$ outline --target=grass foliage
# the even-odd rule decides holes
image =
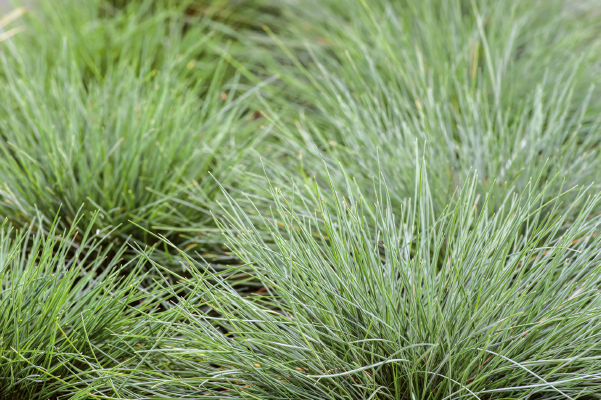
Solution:
[[[279,126],[282,136],[291,139],[281,150],[295,161],[302,151],[302,168],[308,177],[316,176],[327,183],[321,159],[328,161],[335,181],[345,182],[339,164],[365,188],[369,188],[376,170],[384,174],[395,205],[413,195],[412,171],[418,168],[414,154],[416,140],[420,144],[432,170],[431,187],[435,209],[442,212],[458,186],[466,185],[473,170],[478,172],[478,192],[482,196],[489,192],[495,210],[510,190],[521,191],[533,177],[545,174],[540,184],[559,173],[570,187],[598,181],[599,103],[592,86],[599,80],[598,66],[592,59],[600,44],[594,34],[599,30],[598,20],[566,9],[566,2],[447,1],[398,1],[326,1],[325,6],[298,4],[291,19],[296,22],[292,31],[312,39],[301,54],[292,53],[293,45],[275,37],[292,60],[278,67],[280,75],[298,91],[297,97],[308,104],[294,123],[282,122]],[[275,160],[273,170],[279,171]]]
[[[390,399],[601,399],[601,255],[599,182],[601,103],[598,93],[601,7],[585,0],[396,0],[185,0],[40,0],[31,10],[17,9],[0,20],[0,212],[5,220],[0,235],[0,398],[45,399]]]
[[[165,21],[157,16],[145,24],[155,36],[144,36],[142,26],[136,27],[130,47],[113,41],[120,37],[118,28],[103,46],[103,31],[83,39],[65,32],[65,40],[37,47],[37,51],[48,54],[33,54],[12,43],[8,45],[3,59],[5,80],[2,91],[2,158],[0,172],[4,185],[2,189],[2,212],[16,221],[29,222],[39,211],[49,220],[60,207],[65,222],[71,223],[82,204],[86,204],[80,227],[86,227],[94,211],[101,210],[94,226],[101,231],[116,229],[112,234],[126,239],[134,227],[130,222],[166,230],[180,220],[192,220],[199,224],[211,224],[212,217],[203,206],[219,192],[208,172],[224,183],[230,183],[245,166],[239,160],[244,151],[261,133],[255,134],[253,117],[246,112],[238,74],[227,79],[228,65],[222,56],[207,58],[206,64],[198,68],[194,56],[208,46],[204,43],[177,43],[182,34],[163,32]],[[204,197],[193,207],[183,206],[185,199],[177,195],[188,186],[198,186]],[[185,36],[198,35],[204,30],[199,27]],[[91,19],[86,23],[79,22],[80,29],[96,21]],[[125,18],[126,22],[135,23],[137,15]],[[164,46],[163,40],[173,40],[173,46]],[[146,236],[138,232],[137,238],[143,240]],[[101,27],[111,32],[112,25]],[[118,47],[122,53],[113,54]],[[94,44],[103,48],[89,48]]]
[[[167,374],[165,392],[176,398],[202,396],[245,398],[327,399],[576,398],[598,394],[601,389],[599,333],[601,270],[599,266],[599,218],[585,218],[600,200],[583,192],[577,195],[583,202],[575,222],[566,227],[567,213],[556,212],[562,196],[553,200],[553,211],[544,218],[540,212],[544,194],[529,190],[509,198],[504,206],[509,217],[487,216],[488,199],[476,200],[476,177],[456,197],[456,205],[447,207],[439,218],[434,216],[432,196],[425,176],[417,176],[418,199],[405,203],[399,214],[393,213],[387,188],[380,186],[375,216],[365,214],[363,200],[333,193],[334,203],[321,203],[314,218],[309,211],[294,207],[277,191],[272,192],[277,205],[278,223],[265,219],[261,225],[254,224],[233,200],[222,228],[239,257],[264,285],[264,294],[244,298],[228,283],[190,263],[194,276],[183,284],[191,294],[163,318],[170,328],[160,349],[153,351],[171,362],[160,369]],[[270,242],[263,241],[260,231],[269,231]]]
[[[141,278],[140,272],[141,262],[133,260],[123,266],[121,259],[124,248],[118,249],[114,258],[107,257],[109,247],[102,249],[98,240],[90,237],[91,225],[78,241],[76,230],[60,232],[55,222],[47,230],[31,230],[15,231],[5,222],[0,233],[0,270],[1,283],[0,306],[2,310],[0,320],[0,397],[5,398],[24,399],[45,398],[79,388],[85,391],[102,381],[103,376],[94,372],[100,369],[120,367],[127,364],[126,357],[132,357],[137,340],[127,337],[126,330],[139,321],[135,318],[148,309],[151,302],[142,302],[148,295],[136,289]],[[126,277],[121,276],[121,270],[131,266],[133,273]],[[131,305],[141,302],[136,309]]]

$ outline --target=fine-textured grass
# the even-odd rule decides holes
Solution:
[[[598,92],[601,8],[593,2],[560,0],[247,0],[39,0],[28,16],[20,9],[0,20],[0,214],[8,220],[0,234],[0,397],[31,399],[193,398],[278,400],[299,399],[601,399],[601,257],[599,180],[600,176],[601,102]]]
[[[272,191],[279,221],[263,220],[261,225],[254,224],[233,200],[226,209],[230,215],[222,226],[232,248],[245,264],[240,271],[252,270],[264,285],[263,295],[243,298],[226,282],[206,272],[203,265],[188,264],[194,275],[181,285],[191,293],[176,307],[159,317],[167,330],[151,353],[158,360],[155,375],[136,378],[142,394],[151,388],[158,390],[157,396],[171,398],[338,399],[439,399],[462,398],[493,399],[542,398],[546,399],[597,398],[601,389],[600,304],[599,286],[601,282],[599,218],[586,218],[600,200],[585,191],[578,193],[579,211],[575,222],[566,226],[567,212],[558,212],[562,196],[554,199],[546,218],[539,212],[546,196],[533,190],[535,181],[525,192],[505,199],[506,213],[489,216],[487,198],[476,199],[476,177],[456,197],[456,206],[447,207],[438,218],[434,215],[432,195],[423,169],[415,178],[417,197],[406,202],[400,210],[391,210],[387,188],[380,184],[376,187],[379,198],[374,217],[364,213],[364,200],[356,197],[344,198],[334,191],[335,203],[321,202],[315,214],[299,205],[294,207],[276,190]],[[269,242],[262,241],[260,232],[266,230],[271,236]],[[120,395],[130,397],[134,393],[123,391]]]
[[[255,18],[259,22],[266,22],[254,11],[261,4],[256,1],[250,2],[239,10],[224,15],[217,0],[206,1],[206,7],[201,7],[196,0],[175,1],[169,0],[139,0],[123,2],[107,0],[94,0],[83,2],[72,0],[61,0],[55,1],[41,0],[36,8],[31,11],[33,17],[28,19],[29,41],[50,50],[56,50],[66,38],[76,54],[75,60],[84,72],[84,77],[101,79],[116,62],[135,68],[147,66],[162,70],[164,63],[175,59],[179,61],[178,76],[202,81],[215,69],[216,61],[213,56],[234,53],[243,50],[226,34],[231,24],[241,29],[251,27],[241,26],[239,20]],[[50,52],[45,55],[49,62],[56,60],[57,53]]]
[[[382,0],[368,2],[349,0],[295,4],[290,12],[290,39],[283,34],[274,37],[292,60],[274,67],[288,84],[303,112],[292,121],[279,120],[278,133],[291,140],[278,149],[289,156],[291,167],[310,177],[317,175],[323,183],[326,179],[320,174],[323,158],[329,163],[336,182],[344,182],[338,163],[369,193],[371,179],[378,169],[384,174],[395,205],[412,195],[412,172],[416,167],[414,153],[416,140],[430,162],[434,207],[439,212],[445,207],[456,187],[464,185],[471,171],[478,170],[478,190],[481,197],[491,189],[491,204],[499,205],[513,181],[520,191],[535,176],[543,174],[542,182],[559,172],[569,187],[598,181],[600,96],[594,86],[600,75],[595,58],[598,51],[599,13],[580,13],[560,1],[395,1]],[[282,171],[279,160],[270,160],[275,173]],[[298,38],[304,38],[305,50],[298,52]],[[284,175],[282,187],[289,186]]]
[[[92,225],[80,235],[75,229],[60,232],[54,223],[46,230],[15,231],[5,222],[0,233],[0,397],[8,399],[40,399],[88,388],[88,384],[105,383],[102,374],[97,374],[95,370],[127,365],[126,357],[131,357],[138,341],[129,337],[124,332],[137,322],[136,317],[151,307],[153,298],[137,289],[141,261],[130,261],[134,273],[127,277],[120,277],[121,263],[123,248],[117,250],[115,258],[107,258],[109,247],[101,249],[97,238],[91,238]]]
[[[228,65],[224,56],[215,55],[196,61],[195,57],[212,39],[203,27],[191,28],[185,37],[196,37],[194,44],[178,43],[183,34],[175,28],[172,34],[161,33],[165,25],[158,22],[135,24],[135,15],[125,21],[134,24],[131,41],[111,31],[115,20],[96,29],[116,35],[103,43],[104,32],[83,39],[68,33],[59,48],[40,45],[22,48],[28,40],[8,44],[2,56],[4,75],[0,98],[0,147],[2,151],[0,166],[2,204],[0,210],[12,220],[28,222],[39,210],[47,221],[60,209],[65,222],[71,223],[77,210],[85,203],[85,213],[80,225],[86,227],[94,210],[100,209],[95,228],[101,231],[117,229],[114,234],[124,238],[133,233],[137,239],[146,240],[146,235],[136,230],[129,221],[154,229],[182,229],[174,221],[192,221],[200,227],[211,221],[208,204],[219,191],[210,173],[225,184],[234,181],[244,167],[243,153],[261,134],[243,102],[249,96],[241,92],[239,75],[226,76]],[[199,195],[193,207],[183,207],[187,200],[178,195],[188,186],[197,186]],[[78,28],[95,30],[93,26],[81,23]],[[144,35],[146,24],[153,35]],[[171,45],[162,44],[164,40],[173,41]],[[158,50],[164,51],[161,60]],[[52,26],[65,26],[59,22]]]

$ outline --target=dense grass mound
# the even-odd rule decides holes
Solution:
[[[245,264],[240,271],[252,270],[264,285],[264,294],[246,298],[239,295],[228,283],[190,264],[195,276],[182,284],[191,294],[177,307],[160,317],[167,331],[153,355],[165,361],[156,367],[163,380],[149,380],[147,387],[161,388],[159,396],[190,398],[202,395],[212,398],[315,399],[581,398],[598,395],[601,389],[600,298],[598,289],[601,282],[599,218],[586,218],[600,199],[583,191],[576,196],[583,202],[575,222],[566,226],[567,212],[557,212],[562,196],[553,200],[553,210],[545,218],[540,213],[543,194],[530,190],[505,200],[506,216],[489,216],[487,199],[476,199],[476,178],[456,196],[456,206],[446,208],[438,219],[434,214],[432,196],[425,176],[418,176],[418,197],[405,203],[398,214],[391,211],[388,190],[382,185],[374,219],[364,213],[364,200],[333,193],[334,203],[321,202],[312,218],[310,210],[292,206],[277,190],[273,192],[279,222],[264,220],[261,226],[254,224],[234,202],[228,209],[231,215],[222,226],[234,251]],[[270,232],[270,242],[261,239],[261,230]]]
[[[55,223],[46,231],[14,231],[4,222],[0,235],[0,343],[0,397],[9,399],[35,399],[87,390],[88,386],[106,382],[97,370],[104,368],[122,368],[128,365],[127,357],[132,358],[137,341],[126,334],[137,322],[137,317],[152,307],[152,296],[137,290],[141,261],[131,260],[127,266],[120,263],[124,248],[116,250],[116,258],[106,258],[109,248],[101,249],[98,240],[89,236],[92,226],[77,240],[78,232],[74,230],[59,232]],[[134,269],[130,277],[119,277],[123,268]]]
[[[131,234],[148,245],[150,239],[128,222],[163,231],[168,237],[172,230],[182,230],[181,222],[193,221],[200,226],[212,225],[211,202],[219,192],[214,178],[226,184],[236,180],[245,167],[243,155],[261,135],[253,115],[244,104],[249,95],[242,92],[239,74],[232,74],[225,57],[217,55],[209,50],[214,37],[202,24],[190,27],[184,36],[184,19],[179,23],[168,9],[143,19],[144,12],[137,10],[136,15],[120,14],[102,23],[86,14],[76,27],[59,21],[50,26],[63,28],[65,41],[42,38],[43,44],[24,45],[34,38],[23,35],[22,42],[8,43],[2,55],[3,71],[0,117],[0,175],[3,181],[1,211],[13,221],[29,222],[39,211],[47,222],[59,208],[66,223],[72,223],[74,215],[83,203],[85,212],[79,228],[87,226],[93,211],[101,210],[93,228],[103,231],[114,230],[113,235],[122,239]],[[47,12],[46,18],[75,18],[90,10],[88,5],[69,14]],[[197,187],[195,203],[189,208],[183,191],[189,187]]]
[[[244,50],[232,36],[257,29],[257,25],[243,22],[253,20],[257,24],[269,22],[261,11],[261,1],[246,2],[242,7],[230,8],[221,0],[212,0],[201,2],[194,0],[139,0],[123,2],[118,0],[94,0],[83,2],[68,0],[49,1],[43,0],[31,12],[31,18],[27,18],[28,28],[20,38],[42,46],[47,50],[58,50],[63,40],[67,39],[76,54],[75,60],[86,78],[102,78],[115,63],[120,63],[136,69],[148,65],[161,70],[164,64],[177,59],[179,63],[178,75],[197,81],[205,79],[214,72],[216,65],[215,55],[229,55],[233,57]],[[46,57],[51,63],[59,53],[47,53]]]
[[[231,181],[240,165],[234,165],[245,146],[251,143],[252,119],[243,120],[241,108],[220,96],[219,68],[204,102],[199,102],[195,95],[173,77],[173,68],[166,68],[160,72],[145,68],[139,73],[130,70],[116,71],[101,81],[91,81],[85,87],[80,75],[70,62],[69,49],[65,47],[65,60],[59,68],[31,70],[26,62],[16,67],[6,61],[7,83],[3,88],[2,157],[0,172],[4,181],[2,210],[13,219],[27,220],[39,210],[48,217],[63,204],[62,213],[70,223],[81,204],[87,203],[86,211],[100,209],[101,213],[95,224],[101,230],[119,226],[118,233],[128,234],[132,227],[128,220],[150,226],[162,224],[170,225],[169,216],[183,207],[172,199],[185,185],[201,185],[208,199],[216,192],[216,186],[208,171],[226,182]],[[191,215],[192,209],[186,208],[189,217],[198,222],[212,218],[199,208]],[[233,97],[236,93],[235,85],[227,92]],[[81,224],[86,224],[90,217],[87,212]]]
[[[282,137],[291,138],[280,150],[290,158],[290,166],[311,178],[315,175],[327,185],[322,166],[322,158],[328,163],[335,182],[345,182],[339,162],[351,177],[357,180],[367,196],[376,196],[369,191],[375,171],[381,171],[388,185],[394,206],[413,196],[412,170],[416,169],[415,142],[430,161],[433,200],[436,213],[443,210],[457,187],[466,184],[471,171],[478,170],[478,193],[482,196],[489,192],[492,212],[503,202],[512,182],[519,192],[536,176],[543,174],[542,184],[557,173],[566,179],[555,182],[569,186],[598,182],[600,102],[595,86],[600,76],[595,58],[599,48],[599,12],[584,13],[562,1],[397,1],[379,0],[367,2],[350,0],[291,3],[289,36],[273,36],[291,59],[274,67],[289,85],[301,113],[291,121],[282,121],[278,126]],[[281,188],[290,187],[288,176],[282,176]],[[276,175],[280,170],[278,158],[271,169]],[[298,45],[299,38],[303,38],[304,48]]]

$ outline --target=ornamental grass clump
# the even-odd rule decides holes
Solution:
[[[111,230],[114,237],[122,241],[130,235],[146,244],[148,237],[128,221],[162,231],[166,236],[183,227],[173,221],[192,220],[198,225],[211,224],[211,202],[220,191],[209,172],[225,183],[234,182],[245,167],[243,155],[264,132],[257,131],[252,113],[247,113],[244,101],[250,95],[239,92],[239,75],[225,79],[226,59],[218,56],[207,66],[202,79],[188,81],[177,72],[181,66],[186,70],[185,57],[165,60],[159,69],[153,69],[151,61],[144,58],[144,49],[140,49],[141,64],[137,67],[117,61],[109,66],[102,79],[84,79],[85,71],[78,65],[79,57],[68,39],[59,49],[38,48],[39,54],[8,41],[2,52],[3,76],[0,97],[0,179],[1,213],[15,222],[26,223],[39,214],[47,223],[59,209],[63,224],[73,224],[75,213],[85,204],[80,229],[88,225],[95,210],[101,210],[93,228],[104,234]],[[195,186],[200,194],[192,207],[186,207],[186,198],[178,195],[189,186]],[[50,53],[57,58],[56,63],[48,63],[44,53]]]
[[[138,317],[153,308],[153,295],[137,289],[143,260],[137,259],[122,264],[123,247],[111,252],[109,247],[101,248],[99,239],[93,236],[91,224],[82,234],[73,229],[61,232],[56,223],[43,231],[43,224],[35,224],[41,229],[16,231],[5,221],[0,233],[0,397],[9,399],[39,399],[79,392],[100,383],[108,384],[100,370],[126,368],[140,339],[128,336],[130,330],[137,329]],[[132,271],[128,277],[121,274],[125,267]],[[107,256],[109,252],[117,255],[113,258]]]
[[[376,196],[369,190],[374,171],[381,170],[390,191],[393,206],[400,206],[413,192],[411,170],[415,169],[414,142],[419,141],[431,165],[430,181],[435,211],[442,212],[457,187],[467,184],[470,171],[478,171],[477,191],[482,196],[489,193],[492,212],[499,207],[511,187],[522,191],[533,177],[543,174],[542,184],[557,174],[566,179],[556,179],[555,193],[563,182],[568,187],[598,183],[601,102],[595,85],[601,76],[595,58],[599,48],[599,14],[570,7],[563,1],[410,1],[333,1],[289,3],[288,14],[290,21],[288,34],[271,35],[290,59],[274,63],[274,67],[288,86],[289,101],[301,110],[291,121],[274,117],[279,137],[290,139],[275,148],[287,157],[273,158],[268,170],[281,188],[290,187],[289,170],[298,170],[307,177],[305,185],[315,176],[326,186],[328,178],[323,175],[322,160],[327,161],[335,183],[344,184],[344,175],[338,164],[359,183],[366,196]],[[289,168],[280,168],[284,161]]]
[[[164,64],[177,58],[180,64],[176,71],[179,77],[192,80],[206,80],[206,75],[215,68],[215,55],[237,54],[240,49],[236,41],[231,40],[232,29],[230,19],[237,21],[246,19],[245,11],[250,12],[249,18],[258,16],[253,11],[255,7],[244,7],[238,12],[232,12],[225,16],[208,5],[206,9],[194,8],[195,0],[174,1],[166,0],[138,0],[123,2],[116,0],[93,0],[82,2],[75,0],[40,0],[30,11],[27,21],[27,28],[20,43],[24,46],[38,46],[50,51],[44,54],[48,63],[55,63],[60,55],[58,49],[66,37],[75,55],[74,60],[82,70],[84,79],[101,79],[116,64],[127,65],[134,69],[149,65],[160,70]],[[230,68],[227,75],[232,76],[235,70]],[[221,1],[211,1],[208,3],[221,3]]]
[[[600,198],[583,190],[574,195],[577,203],[561,204],[566,192],[544,203],[547,193],[534,190],[538,183],[533,181],[524,191],[506,198],[499,213],[488,212],[488,197],[476,197],[477,179],[475,175],[438,216],[434,214],[432,194],[424,172],[417,172],[414,197],[393,212],[388,190],[380,180],[373,189],[379,195],[373,216],[366,212],[365,198],[354,195],[354,189],[345,197],[334,191],[330,199],[307,205],[282,197],[280,190],[273,188],[274,216],[256,224],[232,199],[225,209],[229,216],[220,224],[233,250],[244,263],[237,271],[255,274],[265,287],[260,294],[243,298],[228,282],[190,262],[193,278],[181,280],[190,294],[161,318],[167,330],[152,355],[164,362],[156,366],[164,378],[138,384],[159,390],[158,397],[181,398],[204,396],[211,398],[304,399],[497,399],[520,398],[571,399],[594,398],[601,390],[601,294],[600,217],[589,217]],[[573,207],[577,216],[571,224],[565,223]],[[269,242],[262,239],[263,230],[270,234]]]

